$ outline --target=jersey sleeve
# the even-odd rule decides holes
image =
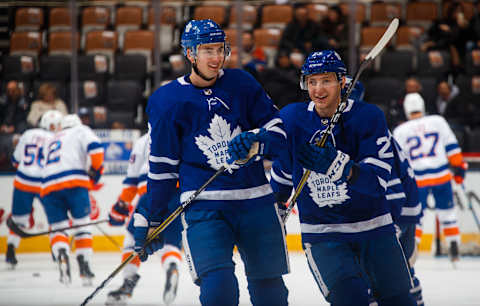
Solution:
[[[92,168],[97,170],[102,166],[104,158],[104,150],[100,140],[90,128],[86,126],[82,126],[81,142],[86,151],[90,158]]]
[[[177,181],[179,177],[179,168],[181,148],[180,143],[180,127],[176,123],[176,108],[174,104],[162,103],[162,96],[157,92],[150,97],[147,108],[149,119],[148,125],[149,129],[150,152],[149,159],[149,171],[147,177],[147,187],[148,201],[146,201],[146,212],[150,221],[162,221],[168,210],[168,205],[169,200],[175,193]]]
[[[463,162],[463,157],[462,152],[455,135],[451,129],[447,122],[444,118],[439,116],[440,125],[439,130],[442,145],[445,147],[445,151],[451,166],[461,166]]]
[[[23,133],[18,142],[12,155],[12,156],[11,160],[14,167],[18,167],[18,165],[22,162],[24,154],[24,149],[26,142],[26,133]]]
[[[384,196],[392,174],[393,158],[391,139],[383,112],[376,107],[372,106],[368,111],[363,111],[364,116],[358,119],[369,123],[367,124],[357,121],[358,129],[356,130],[359,143],[357,153],[355,157],[354,176],[349,183],[350,190],[358,193],[378,197]]]
[[[129,162],[127,169],[127,174],[122,184],[122,191],[119,197],[120,200],[130,203],[135,197],[137,193],[137,186],[139,182],[142,166],[147,162],[144,158],[143,149],[140,138],[135,144],[130,155]]]

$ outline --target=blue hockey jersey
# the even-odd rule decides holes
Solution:
[[[196,87],[190,83],[188,76],[183,76],[157,89],[150,97],[147,108],[149,119],[149,131],[151,142],[147,187],[149,198],[147,210],[151,215],[165,212],[168,200],[175,192],[175,185],[178,178],[180,183],[181,201],[183,202],[211,177],[227,161],[227,145],[232,138],[244,131],[260,127],[266,128],[274,140],[271,145],[281,147],[285,147],[286,137],[282,122],[271,100],[257,81],[246,72],[235,69],[224,69],[220,74],[213,86],[205,88]],[[265,176],[262,161],[256,161],[242,167],[233,164],[231,173],[225,172],[216,178],[197,198],[191,208],[232,209],[241,201],[245,206],[245,200],[264,200],[267,196],[273,200],[272,190]]]
[[[422,206],[419,200],[418,193],[418,189],[413,170],[411,167],[407,156],[393,137],[392,133],[389,133],[393,145],[394,161],[393,171],[395,175],[388,183],[386,199],[387,198],[392,208],[392,213],[395,223],[410,223],[417,224],[423,215],[422,210]]]
[[[358,175],[356,180],[337,185],[330,181],[327,176],[312,171],[297,201],[303,242],[310,243],[326,240],[351,240],[384,231],[394,232],[389,203],[386,199],[387,182],[391,181],[391,173],[393,165],[393,153],[384,114],[378,107],[360,101],[348,100],[348,104],[341,117],[340,122],[336,125],[330,138],[336,148],[345,153],[358,165]],[[288,152],[275,160],[271,172],[271,182],[273,190],[284,197],[289,195],[293,186],[297,186],[305,170],[295,160],[296,151],[303,143],[314,142],[321,137],[321,133],[327,128],[330,118],[322,118],[316,113],[313,102],[290,104],[282,109],[280,113],[287,135]]]

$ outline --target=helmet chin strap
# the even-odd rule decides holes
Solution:
[[[193,68],[194,72],[204,80],[208,82],[209,82],[215,79],[217,77],[215,76],[210,78],[206,77],[203,73],[201,73],[197,66],[196,59],[195,60],[192,66],[193,66]]]

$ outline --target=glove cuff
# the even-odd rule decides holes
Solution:
[[[133,218],[134,216],[134,227],[148,227],[149,224],[148,221],[142,214],[138,213],[134,213]]]

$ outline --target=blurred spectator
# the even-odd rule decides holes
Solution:
[[[410,77],[405,80],[405,90],[406,94],[411,93],[420,93],[422,90],[422,86],[417,78],[413,77]]]
[[[92,128],[93,128],[93,122],[92,113],[90,109],[86,107],[81,107],[79,110],[78,114],[80,119],[81,119],[83,125],[86,125]]]
[[[93,123],[94,128],[107,128],[107,109],[103,106],[95,106],[93,109],[93,119],[94,125]]]
[[[465,17],[463,7],[460,2],[454,1],[449,7],[445,18],[434,21],[429,29],[428,28],[426,41],[421,46],[421,51],[440,50],[449,51],[452,57],[452,62],[455,67],[458,67],[465,55],[466,45],[471,36],[469,32],[469,22]]]
[[[254,41],[253,33],[250,31],[244,31],[242,34],[242,46],[243,50],[242,59],[242,64],[244,69],[249,72],[258,80],[258,73],[264,70],[267,64],[266,61],[266,55],[263,48],[255,46]]]
[[[480,47],[480,1],[478,0],[475,2],[475,6],[476,10],[475,13],[470,22],[468,32],[471,34],[470,39],[472,42],[471,49],[479,49]]]
[[[186,62],[185,57],[181,54],[173,54],[169,56],[168,60],[170,65],[170,69],[167,71],[163,77],[163,79],[168,80],[173,80],[188,73],[189,69]]]
[[[37,126],[39,120],[44,113],[49,110],[57,110],[65,115],[68,113],[67,108],[63,100],[57,97],[57,91],[56,87],[49,83],[43,83],[39,88],[38,95],[38,99],[32,103],[30,111],[27,118],[27,122],[32,126]]]
[[[348,18],[343,13],[340,7],[336,5],[329,7],[326,17],[322,20],[321,25],[321,30],[326,34],[330,47],[335,49],[343,57],[341,58],[345,57],[348,46],[348,31],[349,33],[348,24]]]
[[[444,115],[446,109],[448,105],[460,92],[459,88],[455,84],[451,84],[446,80],[441,80],[439,83],[438,81],[437,90],[436,109],[439,114]]]
[[[8,81],[6,88],[6,93],[0,97],[0,133],[23,133],[27,127],[27,120],[26,122],[29,104],[20,87],[17,81]]]
[[[466,126],[474,127],[477,116],[478,111],[475,107],[475,102],[472,98],[468,93],[461,92],[458,95],[449,101],[444,112],[444,116],[451,125]]]
[[[126,127],[125,123],[118,121],[113,121],[110,128],[113,129],[126,129]]]
[[[305,5],[296,7],[295,14],[293,19],[286,27],[283,32],[279,45],[279,49],[287,50],[290,53],[294,51],[298,51],[306,55],[313,50],[321,50],[329,47],[328,46],[325,35],[321,33],[319,25],[310,19],[308,17],[308,11]]]
[[[260,75],[260,80],[268,94],[269,94],[277,107],[281,108],[290,103],[295,102],[303,101],[303,95],[299,86],[299,78],[300,70],[295,67],[291,62],[288,52],[284,50],[280,50],[278,54],[275,67],[265,69]]]

